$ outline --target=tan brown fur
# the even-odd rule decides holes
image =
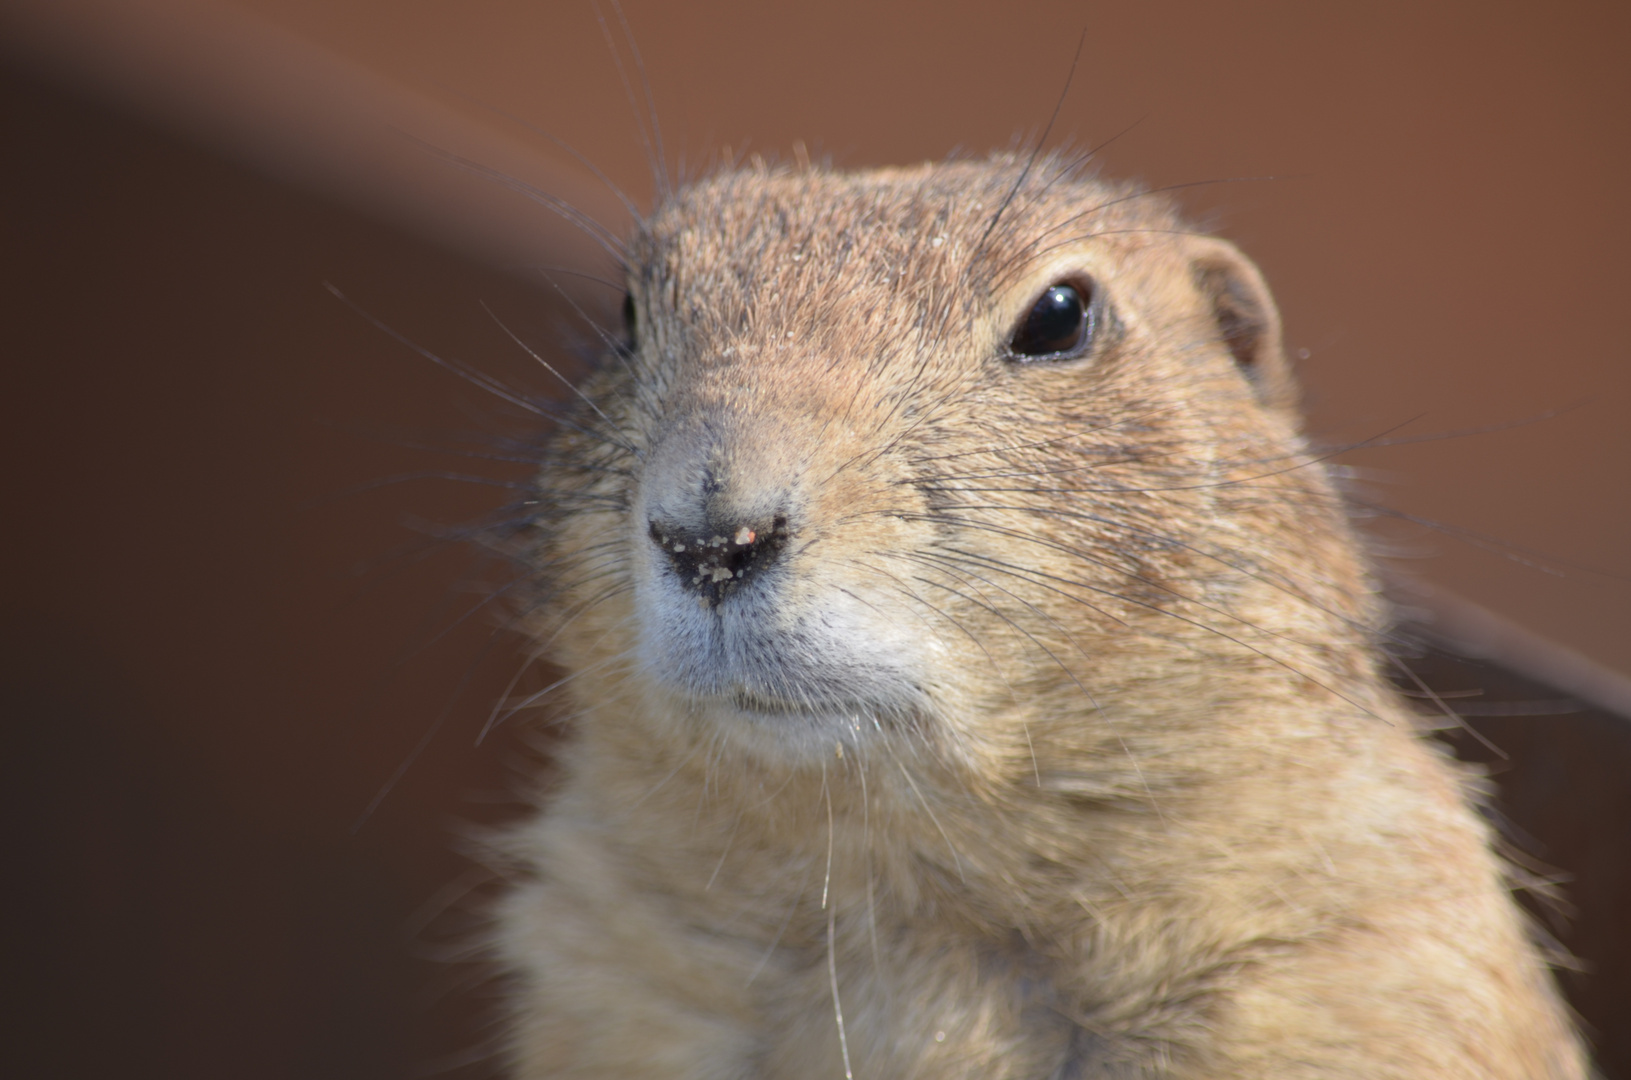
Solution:
[[[751,166],[681,189],[633,238],[629,277],[639,325],[630,355],[609,358],[540,475],[537,640],[570,678],[559,691],[575,723],[560,785],[514,845],[523,879],[502,908],[500,951],[517,980],[512,1042],[517,1076],[825,1079],[909,1078],[1584,1077],[1583,1056],[1473,808],[1474,784],[1427,739],[1381,675],[1375,646],[1385,617],[1339,499],[1301,438],[1273,306],[1253,266],[1225,243],[1191,233],[1161,198],[1076,175],[1063,162],[998,159],[856,173]],[[695,511],[699,499],[749,522],[786,510],[789,538],[769,571],[730,595],[683,607],[651,522]],[[1016,363],[1006,342],[1042,287],[1074,275],[1095,281],[1110,312],[1093,354],[1067,363]]]

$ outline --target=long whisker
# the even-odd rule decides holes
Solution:
[[[839,994],[836,967],[835,919],[836,913],[835,909],[828,912],[827,931],[827,963],[840,1047],[846,1080],[853,1080],[853,1072],[851,1066],[843,1015]]]
[[[638,206],[610,176],[589,158],[563,139],[551,132],[527,121],[511,112],[476,98],[457,89],[438,83],[442,89],[536,135],[546,139],[568,154],[589,171],[602,183],[623,206],[632,218],[638,219],[641,215]]]
[[[1050,581],[1111,597],[1177,620],[1213,634],[1305,679],[1374,719],[1390,723],[1363,704],[1349,697],[1327,683],[1277,656],[1219,628],[1159,605],[1082,581],[1078,581],[1004,562],[993,557],[969,551],[953,552],[1027,581],[1047,587],[1046,582]],[[1070,547],[1038,539],[1019,532],[964,521],[959,524],[1067,552],[1071,551]],[[1240,623],[1244,626],[1275,637],[1283,637],[1230,613],[1182,596],[1172,590],[1166,590],[1176,597]],[[1063,596],[1086,603],[1066,592],[1060,592]]]
[[[621,267],[628,264],[628,252],[619,234],[603,225],[590,215],[563,199],[504,172],[436,146],[402,130],[401,135],[427,152],[462,170],[514,191],[545,207],[575,226],[594,241]]]
[[[792,893],[793,899],[780,926],[762,955],[758,963],[744,982],[744,987],[751,986],[767,965],[777,949],[799,907],[799,899],[803,892],[804,885],[808,880],[810,865],[806,864],[805,871],[798,884]]]
[[[1514,544],[1482,532],[1434,520],[1361,499],[1351,497],[1347,500],[1353,505],[1373,514],[1405,521],[1428,528],[1473,547],[1550,575],[1561,577],[1566,576],[1557,566],[1622,582],[1631,581],[1631,577],[1605,569]]]
[[[618,19],[640,80],[645,99],[654,144],[657,169],[655,178],[659,197],[666,200],[672,194],[668,178],[661,130],[651,85],[638,45],[622,6],[620,0],[608,0]]]
[[[382,333],[418,355],[455,374],[488,393],[525,411],[576,431],[596,441],[608,442],[607,437],[573,422],[567,416],[539,402],[525,398],[496,380],[458,361],[444,357],[424,347],[373,315],[350,299],[335,284],[324,282],[325,289]]]
[[[1167,820],[1140,763],[1108,710],[1102,706],[1095,696],[1058,657],[999,610],[991,609],[999,617],[1028,637],[1048,654],[1084,696],[1099,718],[1107,725],[1133,770],[1136,778],[1157,818],[1164,828],[1168,827]],[[1041,788],[1043,784],[1028,725],[1023,730],[1031,756],[1037,786]],[[1085,658],[1088,654],[1068,631],[1065,635]],[[1027,602],[1019,600],[1034,612],[1041,614],[1037,608]],[[1054,619],[1043,616],[1058,629],[1062,629]],[[1020,599],[1008,590],[1003,589],[1008,595]]]
[[[486,303],[481,302],[482,308],[512,341],[564,385],[614,431],[616,426],[594,401],[587,396],[576,384],[564,376],[511,330],[491,309]],[[637,457],[641,456],[639,450],[625,440],[615,444]]]
[[[911,773],[899,759],[890,743],[886,740],[883,744],[931,821],[944,840],[952,857],[960,879],[966,884],[967,879],[960,856],[955,845],[914,779]]]
[[[821,909],[826,910],[828,906],[835,834],[831,794],[828,784],[827,766],[824,760],[821,767],[821,794],[825,805],[828,828],[828,840],[821,898]]]
[[[1087,28],[1083,26],[1064,86],[1056,102],[1052,113],[1023,169],[993,215],[975,248],[977,250],[983,249],[1014,197],[1023,186],[1043,149],[1064,104],[1075,74],[1087,36]]]
[[[486,655],[498,638],[496,631],[490,638],[475,662],[468,665],[458,684],[440,711],[415,745],[399,764],[352,825],[351,833],[357,833],[411,768],[444,725],[458,699],[473,677],[480,659]]]
[[[1407,676],[1422,694],[1437,708],[1439,712],[1503,760],[1510,760],[1510,755],[1485,736],[1467,721],[1465,717],[1455,710],[1436,692],[1431,689],[1422,678],[1399,657],[1388,653],[1387,658],[1390,664]]]
[[[855,758],[861,788],[863,819],[863,838],[862,849],[866,870],[866,890],[869,936],[875,974],[881,974],[883,970],[878,940],[873,857],[870,824],[870,802],[866,777],[865,754],[858,749]]]

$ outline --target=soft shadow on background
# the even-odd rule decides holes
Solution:
[[[522,715],[477,741],[525,654],[479,603],[512,572],[446,537],[514,498],[525,467],[435,451],[534,439],[538,420],[436,366],[333,297],[328,282],[405,338],[545,397],[560,392],[488,314],[566,363],[585,326],[548,280],[592,256],[544,210],[467,176],[425,203],[367,148],[387,144],[429,178],[448,166],[395,133],[301,149],[320,121],[290,104],[277,131],[239,117],[229,88],[142,95],[104,63],[76,66],[50,18],[21,3],[0,6],[0,112],[7,163],[0,172],[6,585],[0,616],[0,780],[6,826],[6,1075],[279,1078],[481,1075],[492,1000],[476,969],[452,963],[475,931],[483,878],[468,856],[482,828],[509,818],[547,751],[548,730]],[[721,144],[786,156],[794,140],[856,167],[982,151],[1038,129],[1054,105],[1083,25],[1090,34],[1057,134],[1105,147],[1106,171],[1162,183],[1265,177],[1186,190],[1185,205],[1260,261],[1284,308],[1316,437],[1332,444],[1530,423],[1500,431],[1355,451],[1369,499],[1471,532],[1471,544],[1421,524],[1373,521],[1410,575],[1455,590],[1622,674],[1631,669],[1631,362],[1621,326],[1631,285],[1631,207],[1622,199],[1631,159],[1631,15],[1616,5],[1382,4],[1351,14],[1300,4],[773,5],[629,3],[673,161],[704,169]],[[622,89],[588,3],[326,3],[208,3],[445,111],[458,154],[519,145],[605,211],[592,175],[524,123],[565,138],[644,202],[651,186]],[[1627,721],[1497,667],[1426,653],[1414,661],[1437,688],[1454,692],[1511,761],[1493,760],[1513,841],[1573,879],[1574,917],[1543,916],[1592,970],[1564,976],[1611,1076],[1631,1076],[1631,784]],[[122,30],[97,47],[136,55],[206,24],[153,19],[153,43]],[[147,7],[76,2],[86,36]],[[567,291],[594,316],[614,311],[618,295],[577,281]],[[289,101],[309,92],[312,67],[289,67]],[[520,172],[532,157],[487,161]]]

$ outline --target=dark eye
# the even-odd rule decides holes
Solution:
[[[1060,282],[1049,286],[1037,298],[1011,339],[1010,350],[1013,356],[1020,359],[1066,359],[1079,355],[1090,341],[1092,326],[1091,312],[1092,288],[1090,284]]]
[[[631,293],[626,293],[623,300],[622,307],[623,337],[622,344],[625,351],[633,352],[636,344],[637,316],[637,309]]]

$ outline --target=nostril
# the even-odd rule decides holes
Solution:
[[[790,531],[786,514],[777,514],[769,522],[745,523],[703,533],[650,520],[648,532],[653,542],[663,553],[678,583],[707,602],[717,603],[750,582],[778,559],[786,544]]]

